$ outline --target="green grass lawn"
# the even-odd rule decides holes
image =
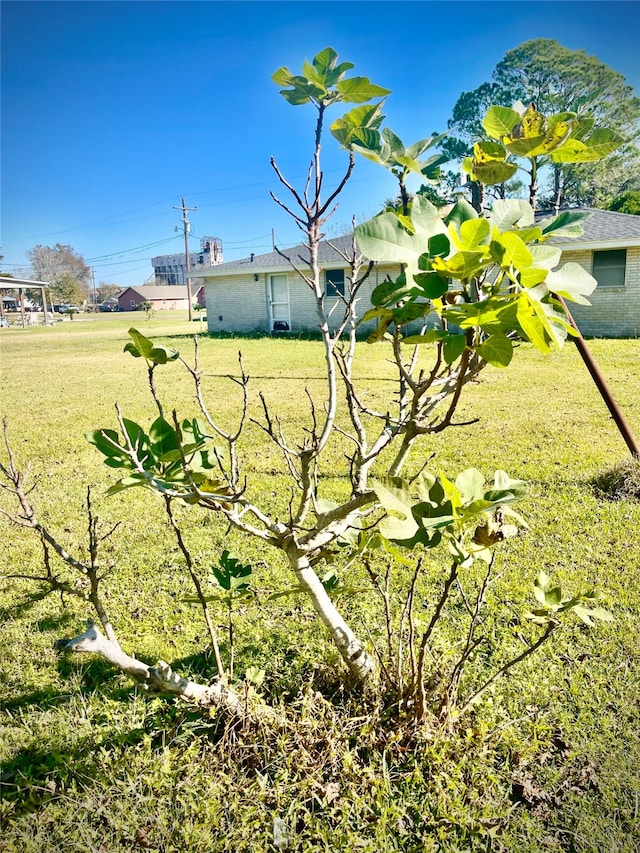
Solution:
[[[54,640],[79,633],[88,614],[78,600],[36,596],[33,582],[4,580],[0,591],[2,651],[0,755],[3,829],[0,851],[272,851],[274,818],[282,821],[289,840],[281,849],[300,851],[638,851],[640,843],[640,500],[608,500],[593,489],[593,478],[629,454],[572,345],[546,359],[524,344],[508,370],[487,369],[468,393],[456,419],[480,421],[430,437],[411,465],[416,472],[432,452],[431,467],[452,477],[471,464],[489,475],[498,467],[529,483],[529,493],[518,507],[530,525],[529,533],[500,550],[498,579],[489,594],[491,644],[475,669],[496,665],[513,646],[513,621],[531,605],[532,580],[543,569],[569,591],[597,586],[615,620],[587,630],[576,620],[490,690],[453,735],[436,730],[399,738],[371,697],[350,696],[341,685],[341,664],[306,602],[298,598],[265,599],[292,583],[279,556],[248,543],[199,511],[182,511],[181,519],[200,568],[205,572],[225,547],[253,565],[258,598],[236,617],[237,672],[255,664],[266,671],[263,693],[281,712],[283,727],[228,725],[217,716],[203,717],[182,703],[147,698],[102,660],[60,657],[53,649]],[[162,658],[205,681],[213,673],[200,611],[179,599],[191,591],[186,571],[156,498],[136,489],[108,498],[103,493],[115,478],[83,436],[88,429],[116,426],[115,401],[127,416],[148,425],[154,417],[143,364],[122,352],[130,325],[189,356],[194,328],[182,313],[159,314],[149,320],[142,315],[83,315],[50,328],[0,329],[0,411],[6,416],[16,459],[38,485],[31,498],[40,516],[70,549],[85,547],[84,501],[90,484],[96,511],[105,524],[122,522],[105,546],[107,605],[123,646],[147,662]],[[201,338],[200,355],[210,410],[228,427],[237,422],[240,393],[227,376],[237,372],[239,349],[249,377],[253,416],[260,418],[260,390],[293,441],[302,437],[311,417],[299,394],[305,387],[320,407],[324,385],[322,345],[312,340]],[[640,341],[591,341],[590,346],[635,434],[640,435]],[[251,495],[286,513],[290,498],[281,460],[258,427],[250,424],[241,444]],[[356,374],[372,407],[386,399],[392,376],[385,345],[362,345]],[[4,574],[39,571],[39,543],[0,517]],[[176,364],[157,371],[160,394],[183,415],[197,415],[192,389]],[[348,470],[343,449],[333,442],[321,487],[322,497],[344,495]],[[357,628],[376,611],[376,600],[367,594],[346,604]],[[454,611],[440,643],[456,644]],[[445,578],[445,555],[433,581]]]

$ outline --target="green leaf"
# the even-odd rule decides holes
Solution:
[[[317,69],[318,73],[324,76],[334,68],[338,58],[338,53],[332,47],[328,46],[317,54],[313,59],[313,66]]]
[[[413,277],[425,298],[432,300],[444,295],[448,291],[449,287],[448,281],[440,276],[437,272],[432,272],[426,273],[422,272]]]
[[[265,670],[255,666],[248,666],[245,672],[245,680],[257,688],[261,686],[264,680],[266,674]]]
[[[158,345],[154,345],[154,343],[135,328],[130,328],[128,334],[132,338],[132,342],[126,344],[123,350],[137,357],[143,357],[149,362],[160,365],[165,364],[169,361],[177,359],[180,353],[176,350],[171,350],[163,346]]]
[[[372,84],[368,78],[364,77],[353,77],[348,79],[339,81],[335,87],[340,95],[343,102],[350,103],[364,103],[374,98],[386,96],[390,94],[390,90]]]
[[[532,257],[533,264],[546,270],[550,270],[557,266],[560,261],[562,250],[558,248],[546,245],[534,245],[528,247]]]
[[[418,531],[418,525],[412,513],[413,500],[409,492],[396,486],[388,480],[384,483],[375,480],[372,485],[378,499],[387,513],[395,513],[395,515],[388,515],[381,521],[379,526],[381,534],[386,538],[390,540],[400,541],[412,539]]]
[[[463,504],[467,504],[473,501],[482,499],[484,495],[485,477],[477,468],[470,468],[458,474],[455,482],[455,486],[459,493]]]
[[[432,264],[434,270],[443,273],[445,276],[450,277],[463,281],[467,281],[480,272],[484,268],[485,253],[476,251],[459,251],[447,259],[439,258],[434,258]]]
[[[503,333],[494,333],[487,338],[477,349],[478,354],[486,361],[493,366],[500,368],[506,368],[510,363],[513,356],[513,344]]]
[[[179,446],[175,430],[164,418],[158,417],[151,426],[149,432],[149,437],[154,456],[159,459],[172,452],[179,451]]]
[[[549,606],[556,606],[560,604],[562,600],[562,595],[561,588],[558,586],[552,588],[545,592],[545,604]]]
[[[522,291],[519,296],[517,302],[517,320],[525,337],[543,354],[548,354],[551,350],[550,341],[553,337],[544,309],[536,301],[529,298],[531,291]]]
[[[430,344],[441,341],[447,337],[447,333],[440,329],[430,329],[425,334],[411,335],[402,339],[402,343],[408,345],[415,345]]]
[[[593,216],[591,212],[581,211],[574,211],[568,210],[550,219],[541,220],[539,223],[545,237],[553,236],[557,237],[561,236],[566,237],[580,237],[584,232],[581,223]]]
[[[448,226],[452,225],[459,232],[462,223],[468,220],[478,218],[478,213],[467,200],[461,197],[454,205],[444,219],[444,223]]]
[[[443,351],[443,356],[446,363],[451,364],[457,360],[462,354],[466,346],[466,338],[464,334],[452,334],[444,340]]]
[[[405,147],[400,138],[386,126],[382,131],[382,137],[388,145],[390,150],[391,155],[395,158],[404,156],[406,154]]]
[[[531,267],[533,260],[531,253],[526,245],[518,235],[517,233],[509,231],[502,234],[493,241],[491,245],[492,253],[502,268],[507,268],[514,267],[517,269]],[[496,254],[495,249],[496,244],[500,249]]]
[[[593,162],[601,159],[616,150],[624,141],[623,137],[606,128],[596,128],[587,139],[583,138],[581,143],[571,139],[564,145],[552,152],[551,157],[556,162]]]
[[[425,197],[417,196],[414,200],[411,210],[411,222],[414,230],[413,234],[409,233],[395,214],[390,212],[384,213],[356,227],[355,231],[358,245],[363,254],[371,260],[402,263],[406,265],[405,273],[408,281],[412,281],[414,275],[419,272],[419,259],[427,250],[430,238],[445,231],[445,227],[436,208]]]
[[[515,312],[514,301],[510,298],[506,299],[502,297],[493,297],[481,302],[473,303],[464,303],[446,308],[443,314],[449,322],[462,328],[479,327],[490,333],[494,333],[511,329],[515,320]]]
[[[581,265],[574,262],[565,263],[562,268],[556,271],[552,270],[548,273],[546,281],[550,291],[558,295],[577,303],[586,305],[590,304],[586,297],[594,291],[597,285],[596,279],[587,272]]]
[[[276,85],[283,86],[289,85],[293,76],[290,70],[286,67],[281,67],[272,74],[272,79]]]
[[[493,202],[489,219],[490,224],[502,231],[516,227],[522,227],[531,225],[535,222],[534,212],[532,206],[524,200],[514,199],[498,199]]]
[[[371,297],[371,304],[377,307],[393,305],[401,299],[411,293],[415,289],[413,284],[407,282],[404,275],[393,281],[384,281],[374,288]]]
[[[515,126],[520,122],[521,118],[520,114],[514,110],[509,108],[497,106],[491,106],[488,110],[482,122],[484,128],[488,135],[495,139],[501,139],[505,135],[509,135]]]

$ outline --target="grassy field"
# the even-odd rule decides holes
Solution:
[[[471,464],[490,475],[497,467],[529,482],[529,493],[519,507],[531,530],[500,552],[500,577],[489,595],[493,642],[479,668],[500,661],[514,634],[509,622],[531,606],[531,581],[543,569],[569,591],[598,587],[616,620],[587,630],[575,620],[539,652],[496,684],[453,735],[436,729],[399,740],[370,699],[343,691],[340,664],[306,603],[298,598],[266,599],[291,583],[278,557],[242,540],[198,511],[183,512],[182,523],[200,567],[214,563],[223,547],[254,566],[258,598],[237,615],[237,672],[255,664],[267,672],[261,691],[279,709],[286,726],[228,726],[217,716],[204,718],[184,704],[144,697],[104,661],[61,657],[52,648],[56,639],[79,633],[88,614],[76,599],[37,596],[33,582],[5,580],[0,591],[2,654],[0,755],[3,830],[0,851],[235,851],[435,851],[502,850],[526,853],[549,850],[633,853],[640,847],[640,500],[604,498],[593,486],[593,479],[629,454],[572,345],[546,359],[524,344],[507,371],[487,369],[467,395],[459,420],[479,417],[479,423],[429,438],[413,469],[434,452],[432,466],[451,477]],[[156,499],[136,489],[107,499],[103,494],[114,477],[82,435],[91,428],[115,426],[115,401],[127,416],[146,424],[154,418],[143,365],[122,351],[132,319],[142,332],[189,355],[196,322],[159,313],[155,317],[112,315],[80,316],[51,328],[0,329],[0,404],[19,465],[29,464],[36,510],[70,550],[85,546],[85,489],[91,484],[96,510],[105,523],[122,523],[106,546],[108,608],[124,648],[147,662],[162,658],[205,681],[212,673],[200,611],[179,599],[191,591],[187,574]],[[239,349],[249,376],[253,415],[259,418],[258,391],[280,415],[287,435],[300,438],[310,418],[297,402],[304,387],[321,405],[324,358],[319,343],[294,339],[201,338],[200,353],[209,407],[225,425],[236,423],[240,392],[227,377],[237,371]],[[592,350],[635,434],[640,435],[640,341],[591,341]],[[258,427],[250,426],[242,444],[252,494],[286,512],[289,496],[281,461]],[[37,573],[41,561],[38,543],[0,517],[4,573]],[[385,347],[362,344],[357,372],[371,405],[384,399],[392,376]],[[158,373],[160,394],[183,415],[196,415],[193,391],[175,364]],[[322,493],[327,497],[345,494],[347,463],[338,444],[331,447]],[[376,604],[365,594],[346,605],[356,626]],[[274,846],[274,820],[281,821],[288,841]],[[455,620],[441,642],[455,644]]]

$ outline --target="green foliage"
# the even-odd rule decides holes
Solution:
[[[492,484],[487,484],[482,474],[474,467],[463,472],[452,482],[442,472],[436,476],[425,472],[412,484],[398,478],[373,484],[377,497],[387,514],[379,525],[380,532],[386,539],[410,549],[420,544],[428,549],[437,546],[444,539],[455,562],[468,567],[476,556],[489,562],[491,546],[517,534],[517,526],[505,522],[506,515],[526,526],[520,516],[509,509],[509,505],[523,497],[525,485],[522,481],[511,479],[504,471],[496,471]]]
[[[136,486],[141,486],[168,496],[179,498],[188,502],[197,502],[199,493],[206,494],[209,499],[229,500],[229,494],[225,483],[211,474],[218,466],[216,451],[212,438],[207,432],[207,426],[200,418],[184,419],[178,429],[162,417],[158,417],[150,426],[148,433],[138,423],[123,417],[121,434],[111,429],[100,429],[88,431],[84,437],[102,453],[106,466],[115,469],[122,469],[131,472],[109,488],[108,494],[116,494],[121,491]]]
[[[627,214],[636,215],[640,215],[640,190],[630,190],[613,199],[608,206],[607,209]]]
[[[128,333],[133,340],[125,345],[124,351],[129,353],[136,358],[144,358],[149,365],[162,365],[179,358],[179,352],[174,349],[169,349],[163,346],[155,346],[152,341],[147,338],[136,329],[132,327]]]
[[[585,213],[569,211],[536,223],[531,205],[519,200],[496,201],[488,219],[480,218],[466,201],[458,201],[444,220],[426,199],[415,199],[408,218],[388,211],[355,228],[360,250],[375,261],[392,260],[402,263],[406,271],[394,282],[385,282],[372,293],[373,308],[364,314],[363,321],[377,319],[378,325],[369,341],[380,340],[391,326],[402,327],[409,322],[431,316],[440,320],[443,329],[406,337],[406,343],[416,344],[443,343],[447,363],[454,363],[469,348],[498,368],[510,364],[514,333],[546,353],[563,342],[572,329],[556,296],[584,304],[596,285],[595,279],[572,262],[554,270],[560,258],[560,250],[542,245],[551,236],[576,234]],[[456,327],[473,333],[468,340],[452,329]],[[447,283],[451,280],[457,284],[453,289]]]
[[[580,116],[572,111],[546,116],[531,105],[525,109],[520,105],[521,109],[491,106],[483,120],[483,126],[487,134],[497,142],[481,141],[474,144],[473,157],[464,159],[462,166],[472,178],[485,184],[499,184],[511,178],[516,172],[517,164],[509,160],[510,155],[534,160],[549,160],[556,163],[578,163],[595,162],[616,150],[623,143],[623,138],[611,129],[595,127],[593,118]]]
[[[323,108],[337,102],[348,103],[364,103],[374,98],[382,97],[389,94],[389,90],[372,84],[367,77],[345,77],[346,73],[354,67],[352,63],[346,62],[338,64],[338,54],[329,46],[315,56],[311,63],[304,61],[301,75],[295,75],[286,67],[279,68],[272,76],[273,81],[278,85],[286,87],[280,92],[287,102],[293,105],[302,105],[310,102]]]
[[[601,607],[595,606],[602,596],[595,590],[579,594],[572,597],[564,597],[560,585],[554,585],[545,572],[541,572],[534,581],[534,596],[539,606],[524,616],[537,624],[546,625],[558,621],[558,617],[567,612],[571,612],[584,624],[590,627],[595,624],[594,620],[609,622],[613,621],[612,615]]]

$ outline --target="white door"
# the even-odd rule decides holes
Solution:
[[[289,331],[291,327],[290,316],[288,277],[286,273],[284,274],[271,275],[269,278],[269,301],[271,328],[272,331]]]

